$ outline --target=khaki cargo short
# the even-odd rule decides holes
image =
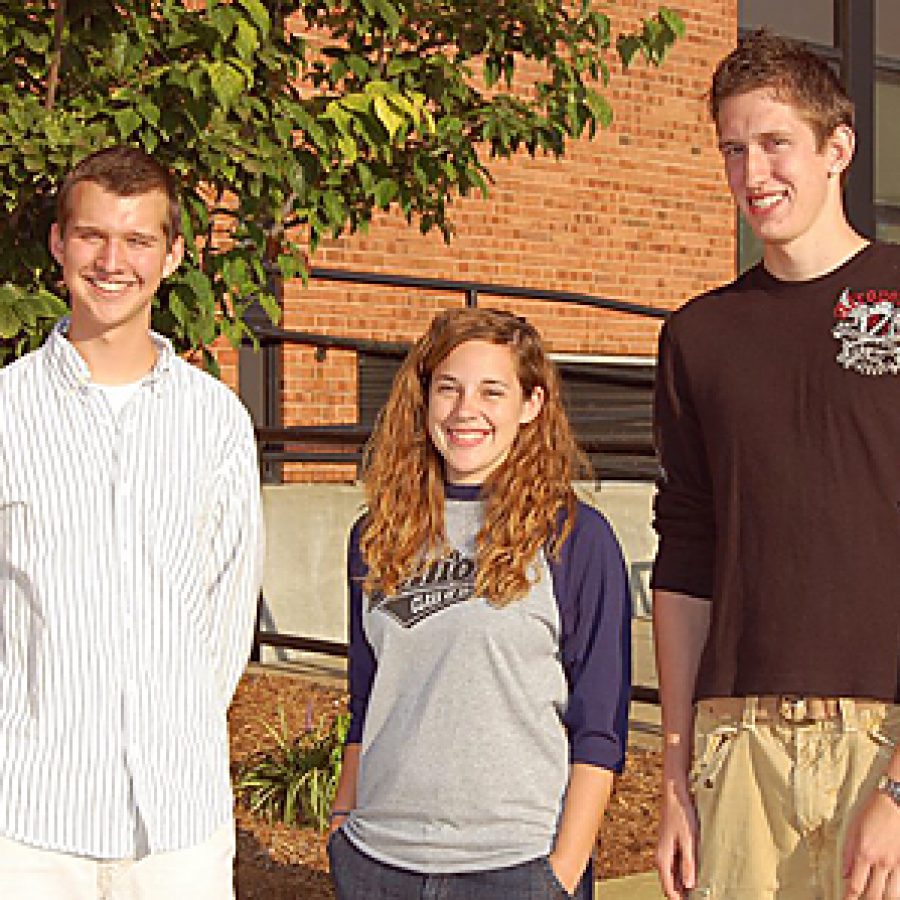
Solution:
[[[843,891],[841,857],[846,830],[856,808],[867,797],[886,768],[900,736],[900,707],[871,701],[768,698],[725,698],[698,702],[696,709],[694,755],[691,783],[700,823],[697,888],[690,895],[695,900],[840,900]]]

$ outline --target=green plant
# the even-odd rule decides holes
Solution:
[[[139,143],[177,173],[182,186],[187,253],[183,265],[159,290],[152,322],[182,350],[198,349],[215,369],[209,346],[221,335],[236,344],[250,332],[244,315],[256,301],[277,321],[279,282],[306,274],[307,257],[322,239],[364,230],[380,211],[396,207],[425,233],[435,228],[449,241],[453,230],[450,205],[455,197],[488,190],[492,161],[521,151],[563,156],[569,140],[609,124],[613,113],[603,93],[615,61],[626,67],[636,55],[658,65],[685,28],[678,14],[667,8],[615,34],[609,19],[588,0],[211,0],[189,4],[182,0],[54,0],[21,0],[0,6],[0,365],[38,345],[63,308],[57,271],[45,245],[57,188],[72,165],[91,151],[118,142]]]
[[[321,832],[326,829],[341,769],[343,744],[349,727],[349,713],[340,713],[332,719],[322,718],[316,726],[311,726],[311,709],[307,715],[307,728],[297,737],[292,736],[287,726],[284,710],[280,707],[278,728],[265,723],[265,730],[274,741],[274,747],[252,753],[241,767],[235,779],[235,792],[252,812],[266,817],[270,822],[278,819],[289,825],[312,824]]]

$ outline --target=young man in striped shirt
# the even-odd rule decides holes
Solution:
[[[135,148],[115,147],[91,155],[74,169],[60,191],[50,245],[68,291],[72,310],[41,348],[0,371],[0,896],[47,900],[102,898],[231,898],[234,838],[225,713],[249,651],[261,570],[261,524],[256,453],[250,418],[231,390],[178,358],[168,341],[150,331],[151,304],[159,283],[177,269],[184,251],[178,199],[169,174],[149,156]]]

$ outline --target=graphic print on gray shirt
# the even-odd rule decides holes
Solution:
[[[452,873],[513,865],[547,853],[552,846],[571,761],[583,761],[613,769],[621,767],[627,718],[629,594],[620,551],[605,519],[580,504],[575,525],[559,562],[549,565],[542,552],[533,564],[533,588],[525,598],[500,608],[474,596],[475,540],[484,513],[477,489],[448,486],[445,524],[450,552],[388,598],[364,598],[360,586],[365,570],[358,552],[359,523],[351,536],[351,708],[354,716],[348,740],[362,744],[356,808],[344,827],[347,837],[373,858],[414,871]]]
[[[374,605],[394,618],[402,627],[411,628],[429,616],[457,603],[468,601],[475,593],[475,560],[473,555],[465,555],[455,548],[447,558],[434,561],[423,574],[413,577],[402,584],[397,594],[390,597],[375,600]]]

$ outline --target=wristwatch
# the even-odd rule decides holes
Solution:
[[[893,779],[886,774],[881,776],[877,784],[877,791],[885,794],[892,799],[894,803],[900,806],[900,781]]]

